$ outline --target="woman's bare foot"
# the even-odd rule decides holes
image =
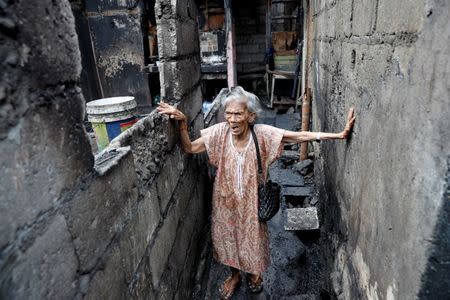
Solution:
[[[232,296],[237,288],[239,287],[240,283],[240,276],[239,272],[235,272],[233,271],[231,276],[227,278],[219,289],[220,298],[226,300],[231,299]]]
[[[262,291],[263,287],[263,279],[261,274],[256,274],[258,275],[252,274],[250,274],[247,279],[249,288],[252,293],[258,293]]]

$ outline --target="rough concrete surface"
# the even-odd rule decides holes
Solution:
[[[84,126],[84,101],[79,83],[81,65],[72,12],[68,1],[23,2],[0,1],[0,65],[4,71],[0,75],[0,192],[2,196],[0,203],[0,299],[120,299],[131,298],[150,299],[166,295],[160,282],[176,282],[170,292],[185,297],[192,289],[191,273],[197,261],[197,242],[201,237],[206,217],[204,213],[204,190],[208,187],[202,182],[204,173],[197,157],[184,155],[178,145],[178,131],[176,125],[153,113],[119,136],[101,153],[94,158]],[[107,26],[117,28],[114,42],[127,43],[120,33],[141,31],[134,1],[99,1],[89,1],[89,16],[98,19],[95,44],[107,54]],[[192,122],[197,132],[202,126],[201,95],[198,91],[199,83],[191,78],[175,78],[181,81],[177,93],[188,96],[189,105],[193,107]],[[133,74],[143,77],[141,66],[143,55],[137,61],[132,57],[119,55],[106,63],[97,61],[105,70],[105,77],[112,76],[117,80],[117,76],[127,68],[120,59],[136,65]],[[189,62],[181,59],[185,69],[199,70],[194,60]],[[198,56],[194,39],[192,39],[193,56]],[[167,80],[176,75],[169,71],[165,76]],[[142,45],[142,38],[132,39]]]
[[[191,55],[200,52],[198,40],[196,43],[192,41],[196,41],[199,37],[196,31],[197,27],[197,22],[191,19],[185,20],[181,25],[178,19],[171,19],[167,20],[163,19],[165,20],[161,20],[160,26],[164,27],[164,37],[172,40],[172,43],[164,43],[161,45],[159,45],[159,55],[165,58],[171,58],[173,59],[179,56],[187,55]]]
[[[284,226],[285,230],[315,230],[319,229],[319,222],[318,215],[316,207],[308,207],[306,208],[291,208],[286,210],[286,222]]]
[[[18,259],[18,267],[14,268],[11,273],[6,286],[2,286],[2,298],[9,299],[30,299],[34,298],[47,299],[54,299],[71,298],[75,296],[77,289],[77,268],[78,262],[72,244],[72,240],[66,223],[63,216],[57,214],[47,229],[44,235],[37,237],[33,245],[24,253]]]
[[[157,2],[155,6],[158,37],[158,43],[160,68],[161,97],[166,99],[170,102],[178,101],[186,97],[195,92],[200,79],[200,54],[198,34],[187,33],[188,28],[195,28],[197,12],[194,8],[196,7],[195,3],[191,0],[184,2],[162,0]],[[201,104],[198,112],[201,110]]]
[[[59,2],[53,6],[52,10],[46,11],[43,5],[35,9],[33,1],[20,4],[3,4],[2,9],[5,13],[4,22],[0,29],[0,35],[2,42],[1,60],[2,72],[0,76],[0,147],[2,155],[0,161],[2,173],[0,177],[0,192],[2,196],[0,214],[3,224],[0,230],[0,248],[5,249],[20,233],[21,229],[29,228],[36,218],[50,211],[63,200],[61,196],[67,187],[75,186],[80,176],[92,168],[93,157],[83,128],[80,123],[84,113],[82,92],[74,83],[79,74],[81,68],[73,20],[68,3]],[[45,29],[56,25],[55,31],[51,33]],[[40,36],[32,32],[37,29],[43,31]],[[40,21],[34,13],[45,15]]]
[[[315,175],[324,175],[320,190],[320,197],[327,200],[323,205],[325,229],[330,231],[331,246],[330,257],[338,275],[334,281],[334,293],[340,299],[364,298],[369,299],[415,298],[421,290],[434,280],[447,281],[442,287],[450,285],[448,281],[424,273],[431,263],[429,255],[445,234],[435,234],[435,227],[443,222],[438,216],[444,204],[444,181],[450,146],[448,137],[450,133],[448,63],[450,49],[448,45],[450,5],[442,1],[379,1],[371,3],[363,1],[334,1],[315,10],[314,52],[312,74],[314,91],[313,108],[313,129],[317,131],[340,131],[343,127],[347,108],[355,106],[357,119],[350,142],[321,142],[315,153],[320,158],[315,164]],[[326,29],[336,23],[335,33]],[[350,26],[353,35],[347,34]]]
[[[80,86],[81,59],[70,1],[0,1],[0,196],[0,299],[40,298],[139,299],[190,298],[206,217],[205,192],[208,188],[201,157],[182,154],[178,144],[177,124],[152,113],[115,139],[105,153],[126,150],[114,160],[100,161],[103,156],[93,157],[84,126],[84,100]],[[283,230],[282,211],[270,223],[273,264],[265,275],[266,290],[255,298],[307,299],[330,296],[339,299],[439,299],[450,294],[449,264],[448,173],[450,155],[449,68],[450,4],[439,0],[362,1],[350,0],[312,1],[313,27],[311,77],[313,92],[313,130],[342,131],[347,109],[355,105],[357,120],[350,141],[326,141],[315,147],[315,175],[319,180],[317,203],[321,229],[314,237]],[[143,68],[142,1],[120,0],[86,1],[85,13],[90,19],[93,45],[105,94],[136,94],[146,104],[149,98],[147,78]],[[161,67],[161,96],[183,108],[188,116],[193,137],[202,127],[199,48],[196,27],[197,12],[195,1],[156,0],[155,6]],[[265,43],[262,6],[266,3],[261,0],[254,6],[244,1],[238,3],[254,17],[242,19],[249,24],[249,33],[238,34],[237,45],[244,55],[239,60],[238,72],[263,70],[260,60]],[[217,287],[227,274],[225,269],[213,262],[207,296],[216,297]],[[284,128],[300,124],[298,114],[278,118],[271,112],[263,116],[271,123]],[[245,285],[237,293],[238,300],[250,297]]]
[[[126,178],[116,175],[121,173],[133,175],[134,171],[133,161],[130,154],[128,157],[122,158],[122,163],[116,167],[115,171],[105,175],[92,182],[93,183],[77,193],[64,211],[67,219],[68,223],[80,261],[80,270],[85,273],[93,268],[121,227],[132,207],[137,202],[136,176],[129,176]],[[102,195],[101,199],[98,194]]]

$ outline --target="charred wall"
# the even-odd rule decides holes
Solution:
[[[138,112],[142,114],[149,112],[151,107],[151,99],[148,74],[146,67],[146,56],[144,36],[144,30],[148,27],[145,9],[144,1],[111,1],[97,0],[93,1],[75,0],[71,3],[76,20],[76,29],[78,34],[81,53],[83,70],[81,76],[81,82],[85,99],[89,101],[102,97],[127,96],[134,96],[138,106]]]
[[[85,14],[83,0],[79,0],[77,1],[70,1],[75,20],[75,26],[78,38],[78,42],[80,50],[82,69],[80,76],[80,85],[82,89],[84,98],[89,102],[91,100],[103,98],[103,93],[97,70],[89,26],[88,19]]]
[[[119,299],[189,298],[192,286],[192,276],[205,221],[203,172],[198,157],[184,154],[178,146],[176,126],[153,112],[114,140],[108,148],[94,158],[83,124],[85,103],[80,86],[81,61],[73,15],[68,1],[37,1],[1,2],[0,9],[0,62],[4,71],[0,76],[0,192],[1,198],[0,207],[0,299],[56,298]],[[191,120],[191,131],[195,136],[203,126],[199,88],[198,40],[195,35],[181,43],[170,35],[161,40],[160,47],[190,49],[189,53],[166,56],[161,76],[164,83],[165,95],[171,101],[181,101]],[[170,24],[182,31],[181,24],[188,23],[195,27],[196,14],[186,10],[186,3],[179,4],[172,1],[158,1],[157,5],[163,16],[173,12]],[[169,28],[162,24],[161,31],[170,32]]]
[[[313,39],[313,58],[311,78],[314,86],[313,113],[313,129],[323,131],[341,131],[344,125],[346,112],[353,105],[356,109],[357,120],[350,142],[325,142],[315,149],[320,158],[315,170],[324,176],[320,194],[328,200],[324,205],[324,227],[331,232],[332,281],[335,295],[340,299],[412,299],[418,296],[430,297],[448,293],[450,285],[448,278],[440,277],[432,270],[448,270],[448,259],[449,219],[444,217],[448,211],[446,185],[447,160],[450,154],[449,89],[448,72],[450,48],[448,40],[449,30],[450,5],[444,1],[367,1],[339,0],[335,1],[312,1],[314,34]],[[433,282],[439,285],[440,289],[431,288]]]

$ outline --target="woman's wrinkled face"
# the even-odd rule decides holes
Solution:
[[[225,109],[225,118],[230,128],[233,135],[238,136],[243,134],[248,130],[249,123],[253,122],[255,118],[255,114],[248,111],[246,103],[236,100],[229,103]]]

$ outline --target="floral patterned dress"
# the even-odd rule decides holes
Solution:
[[[258,274],[266,270],[270,261],[267,224],[259,222],[257,214],[258,202],[257,161],[254,141],[251,136],[244,150],[239,153],[233,145],[231,132],[227,123],[223,122],[202,130],[201,134],[204,139],[210,163],[217,167],[213,193],[212,218],[212,238],[215,258],[220,262],[248,273]],[[268,125],[258,124],[253,127],[258,139],[264,175],[266,177],[268,166],[280,155],[283,148],[282,138],[285,131]]]

